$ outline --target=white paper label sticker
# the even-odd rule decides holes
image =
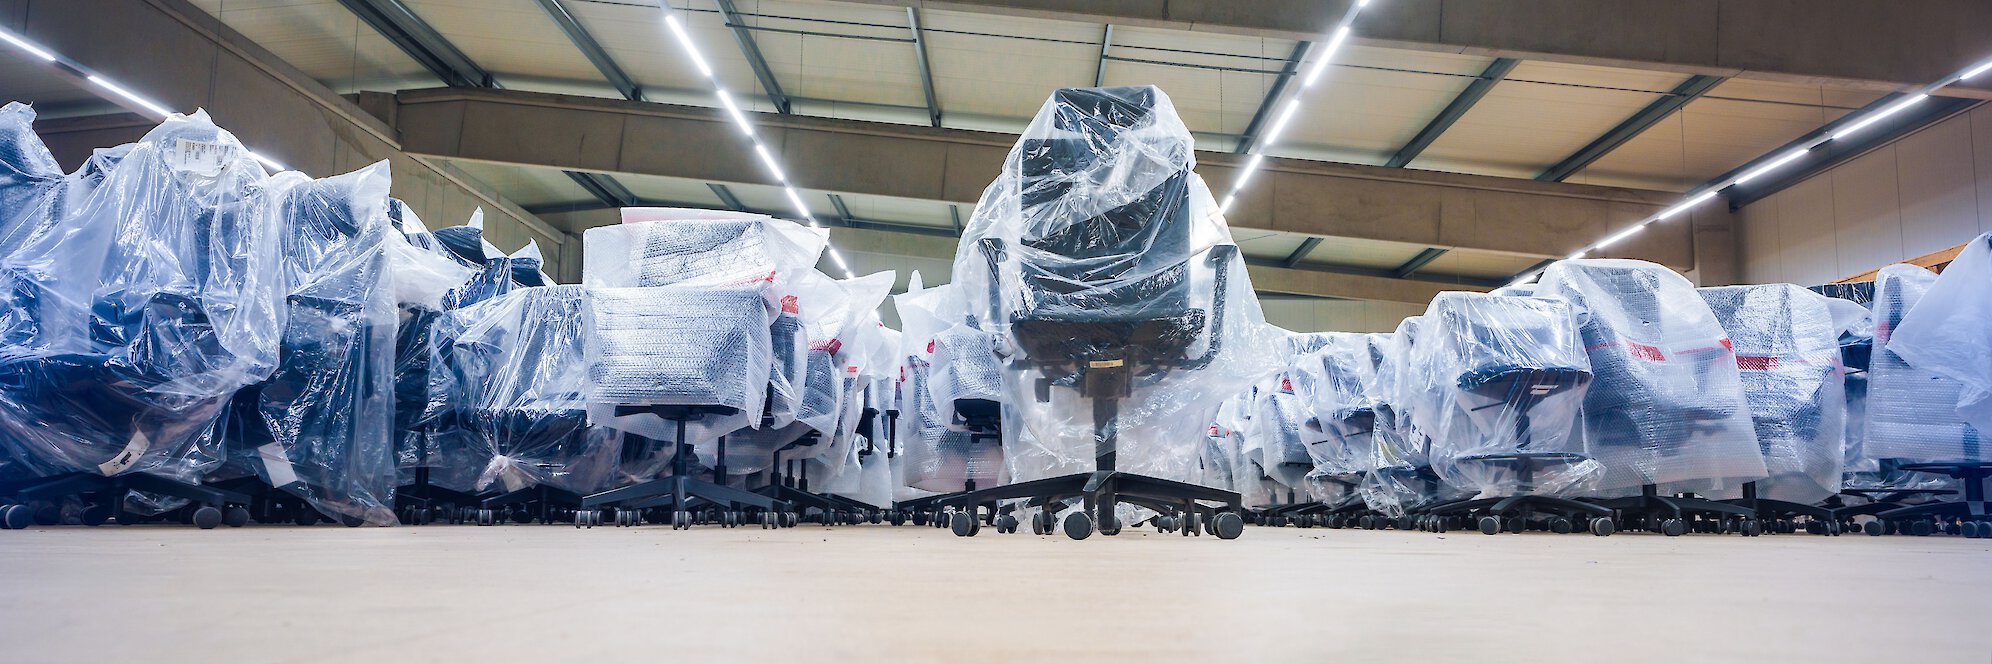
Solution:
[[[298,478],[284,449],[280,443],[271,443],[257,448],[258,456],[264,466],[269,484],[273,487],[282,488],[297,482]]]
[[[233,146],[218,142],[206,142],[182,138],[177,140],[169,159],[170,166],[179,171],[193,173],[206,177],[214,177],[219,175],[227,163],[233,156]]]
[[[150,441],[143,431],[134,431],[132,439],[128,442],[127,447],[111,459],[99,465],[98,470],[104,476],[113,476],[121,473],[135,465],[149,449]]]

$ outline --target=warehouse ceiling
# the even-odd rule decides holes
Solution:
[[[725,85],[750,101],[751,111],[1011,133],[1019,132],[1054,87],[1153,84],[1166,90],[1205,151],[1233,153],[1267,120],[1268,99],[1307,45],[1285,39],[819,0],[673,0]],[[1347,48],[1269,156],[1670,192],[1685,191],[1882,96],[1871,90],[1355,45]],[[713,107],[707,84],[664,31],[660,9],[646,0],[192,0],[198,6],[307,74],[342,93],[468,86]],[[581,177],[555,167],[461,160],[455,164],[570,233],[608,221],[600,175],[642,203],[741,208],[786,215],[792,208],[777,187],[610,172]],[[1240,246],[1258,264],[1479,285],[1499,282],[1543,260],[1537,255],[1259,230],[1248,220],[1232,219]],[[808,171],[793,176],[817,216],[856,227],[949,236],[973,213],[972,205],[811,189]],[[406,8],[404,20],[383,30],[377,15]],[[907,258],[928,266],[944,255]]]

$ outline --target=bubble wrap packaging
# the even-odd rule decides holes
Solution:
[[[1019,472],[1019,478],[1092,471],[1100,466],[1097,455],[1112,450],[1119,470],[1184,480],[1196,475],[1202,442],[1195,433],[1207,428],[1221,400],[1279,369],[1272,352],[1280,334],[1265,323],[1239,252],[1207,187],[1194,171],[1194,140],[1165,93],[1154,87],[1060,89],[1046,102],[1007,157],[999,176],[984,192],[960,243],[952,273],[981,329],[994,334],[1003,353],[1005,399],[1052,462]],[[1113,446],[1096,445],[1096,432],[1112,427]]]
[[[1846,400],[1839,342],[1841,325],[1837,325],[1827,298],[1790,283],[1698,289],[1728,334],[1735,351],[1759,446],[1770,476],[1758,484],[1758,496],[1803,504],[1814,504],[1838,493],[1843,475]]]
[[[1985,330],[1980,328],[1984,293],[1978,290],[1986,277],[1984,238],[1975,240],[1947,269],[1943,278],[1914,265],[1894,265],[1883,268],[1877,276],[1873,306],[1875,329],[1867,402],[1867,438],[1864,452],[1869,458],[1916,462],[1986,460],[1992,453],[1987,451],[1982,430],[1962,415],[1970,414],[1985,422],[1985,368],[1974,364],[1987,358]]]
[[[590,288],[585,336],[588,380],[586,394],[591,422],[660,441],[676,440],[676,424],[657,415],[650,406],[701,406],[717,408],[687,426],[687,442],[703,444],[757,421],[764,402],[771,358],[768,328],[776,315],[761,287],[664,287]]]
[[[770,324],[773,353],[765,412],[771,419],[770,426],[781,428],[794,421],[803,396],[808,343],[793,296],[803,275],[810,273],[827,245],[827,229],[814,229],[763,215],[665,208],[627,208],[622,211],[623,224],[589,229],[584,235],[584,283],[592,287],[737,287],[760,283],[779,314]]]
[[[228,398],[239,388],[267,379],[279,360],[283,297],[278,268],[282,223],[275,209],[282,189],[305,179],[297,174],[271,179],[234,137],[198,114],[170,117],[108,166],[88,195],[67,205],[62,218],[0,260],[0,446],[28,475],[143,473],[193,482],[224,459],[215,426]]]
[[[1766,477],[1765,463],[1758,447],[1734,354],[1715,315],[1683,276],[1665,267],[1641,261],[1614,259],[1561,260],[1545,270],[1537,294],[1570,302],[1579,317],[1581,338],[1590,359],[1593,379],[1584,401],[1584,431],[1594,458],[1606,468],[1598,489],[1607,495],[1629,495],[1645,484],[1658,484],[1663,492],[1734,493],[1742,483]]]
[[[1433,470],[1449,485],[1484,499],[1525,494],[1579,496],[1594,493],[1605,469],[1587,453],[1580,412],[1592,383],[1591,362],[1580,341],[1577,321],[1569,304],[1560,300],[1459,292],[1439,293],[1423,317],[1412,365],[1433,387],[1418,394],[1417,410],[1433,413],[1430,454]]]

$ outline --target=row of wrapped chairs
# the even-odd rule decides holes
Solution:
[[[527,521],[580,525],[759,521],[765,526],[881,519],[893,496],[883,411],[896,411],[897,335],[880,325],[875,310],[892,285],[892,273],[836,281],[814,270],[825,232],[765,217],[676,210],[628,209],[625,224],[590,231],[586,285],[552,285],[535,245],[508,256],[484,239],[481,221],[431,231],[390,193],[386,163],[318,181],[294,172],[268,174],[234,138],[201,114],[171,117],[136,144],[99,151],[75,173],[63,174],[32,129],[33,110],[12,103],[0,110],[0,293],[0,526],[181,520],[204,528],[262,522],[366,524]]]
[[[1205,464],[1243,494],[1260,523],[1483,532],[1651,530],[1672,536],[1694,532],[1842,532],[1992,535],[1982,493],[1992,457],[1981,445],[1978,425],[1986,424],[1987,350],[1992,334],[1969,288],[1984,280],[1992,236],[1977,238],[1943,276],[1909,264],[1888,267],[1870,284],[1805,288],[1784,284],[1698,288],[1665,267],[1627,260],[1570,259],[1550,265],[1539,284],[1484,293],[1447,292],[1391,334],[1294,334],[1287,337],[1285,369],[1227,401],[1209,430]]]

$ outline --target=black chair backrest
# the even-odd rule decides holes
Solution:
[[[1145,87],[1060,89],[1054,95],[1058,108],[1052,123],[1058,138],[1026,138],[1021,145],[1022,210],[1026,221],[1021,244],[1031,249],[1021,261],[1028,307],[1038,317],[1082,316],[1093,319],[1153,319],[1155,312],[1179,312],[1189,307],[1190,228],[1187,170],[1169,176],[1162,184],[1121,206],[1079,219],[1067,198],[1080,180],[1096,174],[1100,159],[1125,158],[1127,134],[1151,122],[1155,103],[1153,88]]]

